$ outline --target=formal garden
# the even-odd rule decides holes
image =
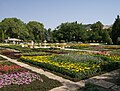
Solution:
[[[99,21],[92,24],[84,24],[76,22],[70,22],[62,23],[54,29],[46,29],[42,23],[35,21],[31,21],[27,23],[27,24],[20,20],[21,19],[13,18],[6,18],[1,21],[0,22],[0,56],[1,54],[0,61],[0,91],[8,91],[8,89],[11,91],[47,91],[52,89],[56,87],[65,86],[65,85],[64,81],[66,81],[67,80],[71,82],[76,83],[105,73],[110,72],[114,70],[120,69],[120,19],[119,15],[118,15],[113,24],[107,28],[104,28],[104,25]],[[15,62],[14,61],[26,64],[27,65],[40,69],[41,69],[45,72],[49,72],[54,75],[60,77],[65,80],[61,81],[57,79],[55,80],[51,79],[48,77],[44,75],[36,73],[19,65],[14,63]],[[89,84],[85,87],[92,87],[92,89],[94,89],[94,85],[93,84]],[[15,60],[11,62],[8,62],[11,60],[4,59],[7,57],[8,59]],[[97,91],[95,90],[84,90],[87,91]],[[117,82],[115,81],[117,80],[113,81],[111,82]],[[120,79],[118,76],[118,80]],[[119,83],[116,84],[119,85]]]
[[[92,77],[98,75],[115,70],[120,68],[120,46],[116,45],[99,45],[79,44],[67,44],[70,46],[69,49],[73,49],[76,48],[76,50],[64,50],[69,48],[67,46],[65,49],[53,48],[37,48],[22,47],[19,45],[1,45],[0,48],[0,54],[4,55],[11,58],[38,68],[40,68],[46,71],[50,72],[54,74],[70,80],[74,82],[78,82],[78,81],[87,79]],[[5,89],[10,89],[13,91],[19,91],[23,90],[27,91],[31,91],[34,89],[42,89],[40,90],[35,90],[38,91],[46,91],[55,87],[63,85],[60,82],[50,79],[43,75],[38,74],[14,64],[7,61],[1,57],[0,58],[1,62],[0,63],[0,70],[1,80],[3,80],[3,82],[1,82],[0,90],[5,91],[7,90]],[[96,50],[96,48],[99,48],[99,50]],[[85,46],[85,50],[83,47],[83,46]],[[26,80],[27,78],[27,82]]]

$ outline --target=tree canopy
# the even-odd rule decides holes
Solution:
[[[30,37],[27,29],[25,24],[19,19],[15,18],[6,18],[3,20],[2,21],[0,25],[0,30],[3,31],[3,36],[4,34],[3,38],[4,37],[3,39],[8,37],[12,37],[16,38],[20,37],[19,38],[24,40],[29,37]]]
[[[77,41],[75,42],[85,41],[85,40],[87,37],[85,31],[86,33],[86,31],[83,25],[76,22],[69,23],[67,22],[65,23],[63,23],[56,28],[53,32],[54,32],[54,38],[56,39],[60,42],[64,40],[66,42]]]
[[[45,38],[42,37],[44,37],[43,34],[44,30],[44,26],[43,24],[36,21],[31,21],[27,24],[26,24],[19,19],[15,18],[6,18],[0,22],[0,32],[1,38],[0,36],[0,41],[4,41],[4,39],[9,37],[14,38],[18,38],[24,40],[29,40],[40,41]]]
[[[115,44],[120,44],[120,19],[118,15],[117,17],[112,27],[112,28],[105,29],[103,28],[104,26],[99,20],[98,22],[91,24],[86,24],[78,23],[77,21],[73,22],[70,22],[62,23],[54,29],[53,30],[49,28],[50,29],[45,29],[44,26],[44,24],[36,21],[29,21],[27,24],[20,20],[21,19],[13,18],[7,18],[3,19],[0,23],[0,42],[4,42],[5,39],[9,37],[13,38],[17,38],[28,41],[31,40],[33,40],[35,42],[41,42],[41,43],[45,40],[47,40],[47,42],[83,42],[88,43],[92,42],[99,43],[105,43],[112,44],[112,41]]]
[[[44,25],[42,23],[35,21],[30,21],[27,25],[28,31],[29,29],[29,33],[30,35],[32,40],[37,41],[42,41],[43,39],[44,29]]]
[[[112,40],[114,44],[120,44],[120,18],[118,14],[117,18],[116,18],[114,23],[112,27],[112,33],[111,31]]]
[[[99,21],[91,25],[91,29],[94,31],[97,31],[102,30],[104,25]]]

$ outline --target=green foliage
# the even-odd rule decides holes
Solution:
[[[0,42],[4,42],[4,36],[5,38],[4,33],[4,32],[1,27],[0,28]],[[2,23],[0,21],[0,26],[1,26]]]
[[[53,33],[51,29],[50,28],[47,30],[45,30],[44,35],[45,40],[49,43],[52,43],[53,41]]]
[[[115,62],[111,60],[110,59],[103,56],[98,55],[78,54],[67,54],[63,55],[58,55],[47,57],[41,58],[46,62],[39,61],[42,60],[37,57],[35,59],[35,57],[31,59],[22,57],[20,60],[23,62],[27,62],[43,68],[44,68],[53,72],[56,72],[61,74],[65,76],[65,75],[69,77],[69,79],[73,80],[74,81],[83,79],[88,78],[95,75],[102,73],[100,72],[108,71],[118,68],[119,68],[119,63],[117,62]],[[39,60],[37,61],[33,61],[32,59]]]
[[[4,42],[4,33],[2,29],[2,42]]]
[[[63,23],[57,27],[57,29],[53,31],[54,34],[53,35],[55,38],[56,39],[60,42],[62,41],[60,40],[65,40],[65,42],[77,41],[75,42],[83,41],[83,43],[86,39],[87,38],[86,31],[83,25],[76,22],[69,23],[67,22],[68,23]]]
[[[38,41],[40,42],[41,41],[42,42],[44,38],[43,39],[44,31],[44,25],[41,23],[34,21],[30,21],[27,25],[27,27],[31,36],[31,40],[32,38],[35,42],[39,42]],[[39,40],[40,40],[40,41],[39,41]]]
[[[54,42],[59,41],[57,42],[61,42],[61,40],[64,40],[66,42],[74,42],[72,41],[79,42],[102,42],[110,44],[112,44],[112,43],[109,33],[111,31],[106,30],[108,29],[103,29],[103,24],[99,21],[91,25],[86,25],[80,24],[76,22],[68,23],[70,22],[64,23],[63,23],[56,28],[53,32]]]
[[[45,31],[44,27],[45,26],[41,23],[34,21],[30,21],[27,25],[19,19],[15,18],[5,18],[4,21],[3,19],[1,23],[0,21],[0,35],[2,35],[2,37],[0,39],[2,41],[4,41],[4,39],[9,37],[14,38],[19,38],[23,40],[34,40],[36,42],[40,41],[38,40],[43,41],[44,39],[44,35],[43,37],[44,33],[44,29]]]
[[[0,47],[4,48],[8,48],[17,50],[21,52],[28,52],[32,51],[31,48],[25,47],[24,48],[18,45],[7,45],[5,46],[0,46]]]
[[[103,29],[103,24],[99,21],[91,25],[91,31],[88,31],[89,38],[89,42],[97,42],[101,43],[101,42],[109,44],[112,44],[112,40],[111,40],[109,32],[110,33],[111,32],[110,29]]]
[[[91,40],[93,42],[99,42],[103,41],[106,42],[104,38],[106,36],[104,35],[108,33],[107,32],[105,33],[103,29],[103,24],[99,21],[91,25],[91,31],[89,33],[91,34],[89,38],[89,40]]]
[[[113,44],[112,40],[109,36],[107,39],[106,37],[106,43],[110,44],[108,45]]]
[[[112,56],[113,55],[117,55],[120,56],[120,50],[115,50],[111,51]]]
[[[1,34],[0,38],[0,42],[2,42],[3,44],[5,37],[4,35],[5,35],[3,30],[0,30],[0,36]]]
[[[91,25],[91,29],[94,31],[102,30],[103,28],[103,24],[99,21]]]
[[[15,18],[6,18],[3,20],[2,21],[0,25],[0,27],[3,31],[5,35],[5,38],[10,37],[18,38],[19,36],[19,38],[24,40],[29,37],[29,34],[25,24],[19,19]]]
[[[120,44],[120,39],[119,41],[120,33],[120,20],[119,15],[118,15],[113,25],[111,34],[112,36],[112,40],[114,44]]]
[[[41,43],[41,45],[44,40],[47,40],[48,43],[53,42],[82,42],[86,43],[91,42],[99,43],[116,44],[120,44],[120,31],[119,33],[120,27],[120,19],[118,15],[117,18],[114,23],[112,29],[111,27],[108,29],[103,29],[103,24],[99,21],[93,24],[90,24],[84,25],[80,23],[75,22],[71,22],[61,23],[58,27],[53,30],[52,30],[49,28],[48,30],[43,27],[45,26],[41,23],[36,21],[31,21],[27,24],[26,24],[19,19],[15,18],[6,18],[0,22],[0,42],[4,42],[4,39],[10,37],[19,38],[23,40],[28,40],[26,41],[33,40],[35,42]],[[111,39],[112,37],[112,41]]]

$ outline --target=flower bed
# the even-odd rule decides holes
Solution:
[[[70,77],[75,79],[72,80],[78,80],[90,77],[97,74],[107,70],[107,71],[117,68],[119,64],[116,62],[111,61],[113,60],[109,60],[106,58],[98,55],[94,56],[96,55],[83,54],[85,55],[81,54],[66,54],[62,55],[58,55],[44,56],[32,56],[34,57],[27,56],[23,56],[21,57],[21,61],[26,62],[28,62],[36,65],[50,70],[56,72],[61,73],[61,74],[69,76]]]
[[[42,83],[43,81],[40,76],[34,73],[30,72],[23,68],[19,66],[8,62],[7,64],[7,62],[3,62],[3,65],[1,62],[0,67],[0,88],[5,87],[5,86],[13,84],[14,85],[15,84],[19,85],[24,84],[29,84],[33,81],[36,80],[40,80]]]
[[[120,62],[120,56],[118,55],[110,55],[106,56],[106,57],[116,62]]]
[[[14,84],[18,85],[29,84],[34,81],[37,80],[41,81],[42,82],[43,82],[43,78],[42,80],[40,76],[35,74],[36,73],[32,73],[28,71],[26,72],[20,72],[9,74],[4,74],[0,75],[0,88],[4,87],[5,86],[13,84],[14,86]]]
[[[5,50],[1,50],[1,54],[2,54],[9,57],[13,59],[17,59],[21,57],[22,55],[27,56],[37,56],[46,55],[50,55],[50,53],[40,52],[15,52],[11,50],[7,50],[3,49]]]
[[[85,50],[83,49],[88,50],[90,50],[99,51],[97,50],[102,51],[107,51],[120,50],[120,46],[118,45],[97,45],[83,44],[73,44],[68,46],[71,46],[68,48],[76,49],[80,49]]]
[[[17,65],[13,64],[14,65],[0,65],[0,72],[2,72],[2,74],[5,73],[11,73],[21,71],[25,71],[25,69]]]
[[[40,52],[23,52],[25,53],[21,53],[21,57],[22,55],[27,56],[37,56],[48,55],[52,55],[50,53]]]
[[[87,44],[81,44],[77,43],[79,44],[69,44],[70,47],[67,48],[78,49],[85,49],[91,47],[91,45]]]
[[[17,50],[21,52],[28,52],[32,51],[31,48],[26,47],[22,47],[18,45],[2,45],[4,46],[0,46],[2,48],[7,48]]]
[[[36,73],[30,71],[22,67],[12,63],[6,61],[2,61],[1,63],[0,61],[0,91],[9,91],[7,90],[12,91],[47,91],[53,88],[61,85],[61,83],[59,83],[59,82],[48,78],[43,75],[40,75]]]
[[[20,56],[20,52],[15,52],[11,50],[5,49],[3,49],[3,51],[2,49],[0,54],[7,56],[14,59],[20,58],[21,54]],[[16,55],[17,54],[19,55]]]
[[[117,55],[120,56],[120,49],[115,50],[111,51],[112,56],[113,55]]]

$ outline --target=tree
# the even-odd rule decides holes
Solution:
[[[4,42],[4,32],[1,28],[0,26],[0,42]],[[1,23],[0,21],[0,25],[1,27]]]
[[[3,30],[1,30],[2,38],[1,37],[2,41],[3,43],[4,41],[4,34]]]
[[[4,35],[4,31],[0,29],[0,42],[4,42],[4,38],[5,40]]]
[[[91,25],[91,34],[89,38],[90,41],[91,39],[91,42],[101,42],[102,38],[101,33],[103,28],[103,24],[99,21]]]
[[[118,14],[117,18],[116,18],[114,23],[112,27],[111,37],[112,37],[113,44],[120,44],[119,38],[120,36],[120,19]]]
[[[3,20],[2,21],[0,25],[0,27],[3,32],[3,34],[5,38],[10,37],[18,38],[19,36],[19,38],[24,40],[29,37],[29,34],[25,24],[19,19],[15,18],[6,18]]]
[[[44,31],[45,33],[44,25],[42,23],[35,21],[30,21],[27,25],[27,27],[29,31],[29,33],[32,37],[32,39],[36,42],[42,41],[41,42],[41,44],[44,39],[43,36],[44,38]]]
[[[107,29],[103,29],[101,33],[102,39],[103,42],[109,44],[114,44],[112,42],[112,38],[111,40],[109,33]]]
[[[45,35],[44,33],[45,37],[44,35],[45,39],[46,40],[48,40],[46,41],[50,43],[51,42],[52,44],[53,40],[53,34],[51,29],[49,28],[47,31],[45,28]]]
[[[103,24],[99,21],[91,25],[91,29],[94,31],[102,30],[103,28]]]
[[[64,39],[65,42],[69,42],[74,41],[79,42],[80,41],[85,42],[86,38],[87,38],[86,34],[86,30],[83,25],[76,22],[69,23],[67,22],[65,23],[63,23],[56,28],[53,32],[54,33],[54,37],[57,37],[54,39],[57,39],[60,43],[61,39],[63,41]]]

